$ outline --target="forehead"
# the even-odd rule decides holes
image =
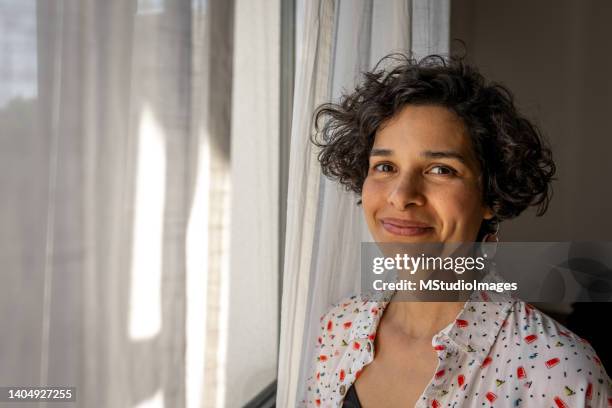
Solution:
[[[430,105],[417,106],[413,105],[408,105],[382,124],[376,133],[374,143],[374,147],[386,148],[394,150],[423,150],[452,149],[471,155],[472,149],[471,140],[463,120],[453,112],[445,107]]]

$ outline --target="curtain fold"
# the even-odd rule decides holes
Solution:
[[[302,43],[298,48],[295,79],[288,186],[284,273],[283,281],[278,375],[277,406],[295,406],[299,386],[296,371],[301,361],[301,351],[304,345],[303,332],[303,324],[309,304],[310,272],[312,265],[314,247],[316,219],[318,211],[320,191],[320,177],[315,152],[308,140],[310,130],[312,113],[315,106],[329,99],[331,81],[330,60],[332,54],[334,21],[336,12],[334,0],[319,0],[304,2],[299,9],[303,10],[303,27],[310,27],[303,32]]]
[[[0,320],[3,330],[0,352],[0,385],[41,385],[76,386],[78,407],[189,407],[218,406],[219,365],[223,364],[219,341],[219,276],[227,271],[228,191],[232,69],[233,1],[84,0],[22,1],[1,0],[0,5],[0,50],[2,82],[0,89],[1,220],[0,253],[3,283],[0,287]]]
[[[433,52],[448,53],[448,1],[442,0],[424,3],[416,1],[386,1],[378,0],[330,1],[320,0],[298,4],[298,10],[303,9],[303,13],[298,13],[298,27],[304,27],[297,37],[303,42],[296,45],[300,53],[297,65],[292,132],[288,199],[286,257],[284,268],[283,304],[277,406],[298,406],[305,392],[304,386],[314,362],[313,350],[320,325],[319,318],[333,303],[358,291],[360,278],[360,242],[372,240],[364,221],[361,208],[356,205],[357,198],[335,183],[321,177],[316,151],[307,139],[312,129],[311,119],[315,108],[321,103],[338,100],[342,94],[352,91],[364,72],[372,69],[378,60],[389,53],[414,51],[418,56]]]

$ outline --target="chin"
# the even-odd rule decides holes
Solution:
[[[431,233],[426,233],[414,235],[403,235],[393,234],[383,229],[384,230],[380,231],[375,239],[379,242],[400,243],[432,243],[441,242],[439,238],[435,234]]]

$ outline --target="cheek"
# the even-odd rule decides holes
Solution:
[[[480,191],[472,186],[462,184],[448,189],[437,196],[436,205],[439,214],[444,214],[447,220],[451,220],[458,224],[464,224],[480,223],[480,218],[482,218],[482,208],[480,195]]]
[[[384,197],[384,193],[382,188],[380,184],[375,182],[368,178],[366,178],[363,185],[362,192],[362,204],[364,212],[367,218],[372,218],[376,210],[380,207],[380,202]]]

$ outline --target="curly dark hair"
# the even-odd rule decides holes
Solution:
[[[380,60],[373,70],[364,74],[365,78],[352,93],[342,95],[338,103],[326,103],[316,109],[314,117],[314,133],[311,137],[312,143],[321,148],[318,157],[324,175],[340,183],[360,197],[369,166],[369,156],[378,127],[407,105],[435,105],[445,107],[456,113],[463,121],[467,128],[482,171],[483,202],[494,211],[494,219],[483,222],[478,235],[479,240],[487,233],[494,232],[501,221],[519,216],[528,206],[537,206],[537,217],[545,214],[552,196],[551,182],[555,171],[552,153],[538,128],[517,111],[512,93],[501,84],[487,82],[475,67],[467,64],[460,58],[430,55],[419,60],[404,54],[390,54]],[[386,62],[395,63],[388,70],[378,68]]]

